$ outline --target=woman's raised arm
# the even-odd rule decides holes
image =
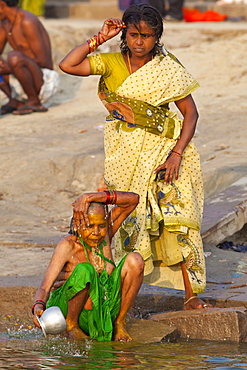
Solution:
[[[111,18],[104,22],[100,32],[84,43],[76,47],[69,52],[63,59],[59,64],[60,69],[64,72],[70,74],[80,76],[86,76],[90,75],[90,65],[87,55],[94,51],[102,44],[108,40],[116,36],[125,26],[123,22],[119,19]]]

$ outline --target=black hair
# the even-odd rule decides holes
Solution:
[[[1,0],[5,2],[8,7],[14,7],[18,5],[19,0]]]
[[[163,22],[161,14],[153,7],[149,5],[145,4],[139,4],[137,5],[133,5],[126,9],[123,15],[122,20],[125,24],[127,28],[123,28],[121,36],[121,40],[120,49],[124,55],[130,52],[126,42],[126,37],[127,29],[129,25],[134,25],[138,29],[141,21],[143,21],[151,28],[155,31],[155,35],[158,40],[158,44],[163,32]],[[152,51],[153,57],[157,53],[161,46],[157,44]]]

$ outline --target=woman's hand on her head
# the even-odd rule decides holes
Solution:
[[[101,30],[102,35],[106,41],[109,39],[110,39],[117,35],[122,29],[126,27],[124,23],[122,20],[115,18],[109,18],[111,19],[107,19],[104,23]]]
[[[88,193],[87,195],[86,193],[76,199],[72,204],[73,208],[73,212],[74,222],[80,220],[80,222],[84,228],[89,224],[88,213],[87,215],[88,210],[91,200]]]

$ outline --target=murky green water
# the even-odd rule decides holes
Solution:
[[[88,340],[80,343],[59,337],[52,336],[44,338],[39,330],[35,329],[30,330],[22,329],[6,333],[0,333],[0,369],[62,369],[64,370],[75,369],[172,369],[182,370],[184,369],[211,369],[224,370],[247,369],[247,344],[238,344],[190,341],[180,341],[176,343],[164,343],[142,344],[133,342],[131,343],[101,343]]]

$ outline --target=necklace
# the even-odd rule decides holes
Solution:
[[[13,23],[12,23],[8,32],[8,35],[11,36],[12,36],[12,31],[16,21],[17,15],[19,9],[17,6],[16,11]]]
[[[98,252],[96,248],[92,248],[92,255],[91,253],[93,265],[98,274],[101,274],[104,268],[104,266],[103,259],[100,257]]]
[[[133,73],[131,64],[130,60],[129,53],[127,53],[127,57],[128,65],[130,73],[131,75]],[[152,58],[153,60],[153,57]]]
[[[130,73],[131,75],[132,73],[132,69],[130,60],[129,53],[127,53],[127,57],[128,65]]]
[[[86,254],[88,262],[89,262],[89,259],[87,249],[89,250],[106,262],[112,263],[111,264],[115,267],[116,267],[115,263],[111,260],[104,256],[103,251],[103,246],[106,246],[107,244],[107,243],[104,239],[97,248],[97,251],[96,249],[89,246],[83,241],[80,235],[78,235],[78,237],[82,246],[84,247]]]

